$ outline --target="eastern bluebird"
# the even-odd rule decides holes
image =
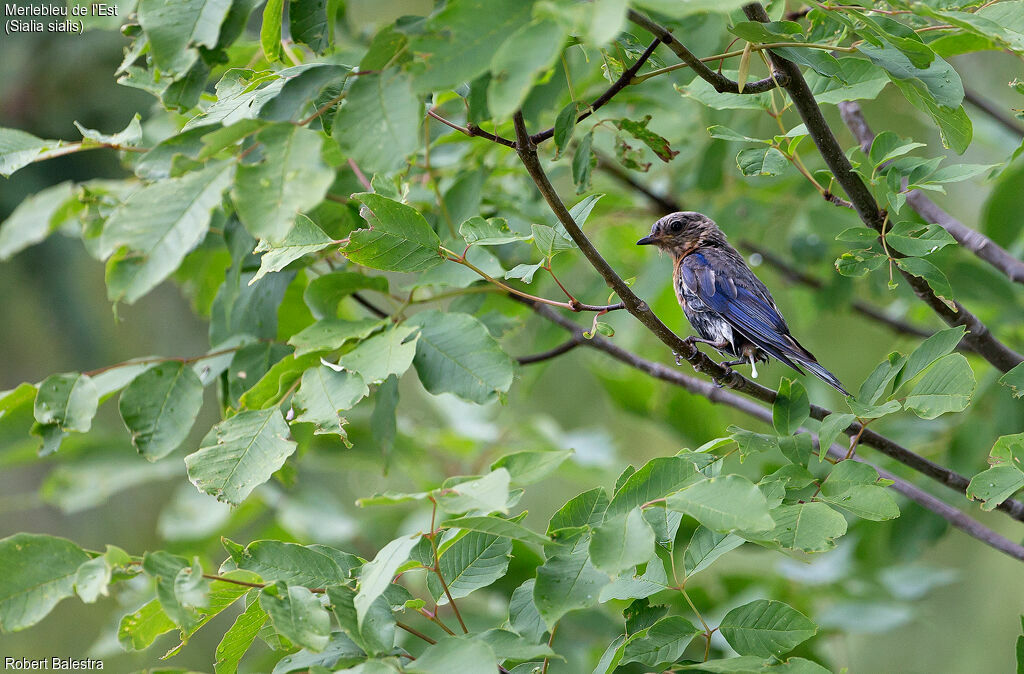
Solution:
[[[769,362],[769,354],[802,374],[799,364],[845,395],[849,395],[835,376],[819,364],[816,358],[793,338],[768,289],[751,271],[740,254],[728,243],[725,235],[711,219],[697,212],[677,212],[660,218],[652,227],[650,235],[639,240],[636,245],[653,245],[673,255],[673,287],[684,314],[700,337],[688,341],[708,344],[724,355],[732,355],[737,359],[721,363],[726,367],[750,362],[753,377],[757,378],[756,361]]]

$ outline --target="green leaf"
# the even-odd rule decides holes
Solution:
[[[907,357],[897,352],[891,352],[885,361],[879,364],[865,380],[862,384],[856,397],[861,404],[872,405],[888,390],[889,385],[902,371],[907,361]],[[866,417],[858,413],[862,418]]]
[[[380,596],[374,601],[361,625],[360,624],[354,601],[357,592],[345,585],[336,585],[327,588],[330,604],[341,628],[358,647],[367,653],[373,655],[390,652],[394,646],[396,626],[391,607],[386,594]]]
[[[33,162],[45,150],[59,147],[63,144],[59,141],[44,140],[18,129],[0,128],[0,176],[8,177],[21,168]]]
[[[886,488],[878,483],[879,478],[875,467],[850,460],[837,463],[821,486],[820,496],[823,501],[842,507],[865,519],[881,521],[899,517],[899,510],[894,499]]]
[[[771,96],[769,92],[756,94],[750,94],[718,93],[712,85],[697,75],[690,83],[684,86],[676,86],[677,90],[683,95],[694,99],[704,105],[718,110],[727,109],[738,109],[771,110]],[[738,74],[736,70],[723,70],[722,75],[734,80]]]
[[[760,139],[751,137],[727,127],[720,125],[714,125],[706,129],[711,137],[725,140],[743,142],[753,142],[770,144],[769,140]]]
[[[384,593],[398,569],[408,560],[413,548],[419,543],[421,536],[409,537],[405,536],[391,541],[378,552],[374,559],[363,566],[360,575],[357,595],[354,600],[359,622],[363,622],[375,600]]]
[[[140,116],[137,112],[124,130],[118,133],[107,135],[85,127],[75,121],[75,125],[83,136],[83,147],[93,147],[105,144],[127,146],[137,146],[142,139],[142,130],[140,122]]]
[[[504,274],[505,280],[512,279],[518,279],[528,284],[532,283],[534,275],[545,265],[544,261],[532,265],[524,264],[519,264]]]
[[[611,502],[607,507],[607,518],[624,515],[633,509],[654,500],[661,498],[678,490],[698,477],[696,465],[687,457],[675,456],[673,457],[660,457],[653,459],[631,475],[615,493]]]
[[[846,534],[847,522],[843,516],[824,503],[811,502],[792,505],[781,505],[771,511],[771,515],[775,522],[775,528],[767,535],[773,540],[777,541],[782,547],[807,552],[821,552],[835,547],[834,539]]]
[[[974,476],[967,489],[967,496],[972,499],[984,501],[982,510],[992,510],[1024,486],[1024,433],[998,437],[991,450],[989,461],[992,467]]]
[[[655,544],[655,533],[645,519],[639,508],[634,508],[626,513],[607,518],[602,525],[594,530],[589,547],[590,558],[595,567],[611,576],[616,576],[619,572],[647,562],[654,556]]]
[[[211,50],[217,46],[221,26],[231,6],[230,0],[140,0],[138,10],[138,20],[147,39],[154,63],[159,70],[170,75],[182,75],[195,63],[199,56],[195,46],[201,45]]]
[[[768,511],[767,501],[756,485],[740,475],[727,475],[722,477],[706,478],[667,497],[666,508],[689,515],[708,528],[718,531],[727,531],[739,529],[753,531],[764,531],[772,528],[773,520]]]
[[[315,588],[345,583],[350,567],[339,564],[338,559],[312,547],[274,540],[262,540],[254,541],[244,548],[223,539],[226,547],[231,556],[230,562],[234,567],[258,574],[263,581],[268,582],[282,581],[289,584]],[[227,568],[227,562],[222,568]]]
[[[520,241],[528,241],[532,235],[523,235],[512,232],[509,228],[506,220],[502,218],[493,218],[485,219],[480,216],[474,216],[460,224],[459,233],[468,245],[489,246],[500,245]]]
[[[490,469],[504,468],[509,471],[513,486],[523,486],[537,482],[545,478],[553,472],[566,460],[574,454],[574,450],[526,450],[505,455],[491,464]]]
[[[334,173],[320,158],[322,139],[319,133],[288,123],[281,123],[267,126],[257,134],[256,138],[262,145],[262,160],[256,163],[243,163],[238,167],[232,191],[232,199],[240,219],[253,237],[268,240],[271,244],[284,243],[295,222],[299,212],[311,209],[322,201],[334,178]]]
[[[906,154],[914,149],[927,146],[926,144],[901,138],[898,134],[891,131],[883,131],[876,136],[872,142],[868,156],[876,168],[880,165],[896,157]]]
[[[300,378],[305,370],[320,362],[317,354],[308,354],[297,358],[292,354],[288,354],[276,363],[253,385],[240,398],[239,403],[242,408],[251,409],[261,409],[280,404],[291,388]]]
[[[387,173],[403,167],[407,157],[419,147],[421,136],[419,129],[423,116],[421,99],[414,93],[412,81],[404,71],[397,68],[390,68],[382,72],[358,76],[348,90],[344,103],[339,109],[332,125],[333,135],[344,154],[354,160],[362,170],[374,173]]]
[[[306,216],[300,213],[296,217],[294,226],[281,242],[275,244],[265,239],[260,241],[253,253],[264,253],[261,257],[260,269],[249,282],[249,286],[255,283],[268,273],[279,272],[292,262],[307,254],[321,250],[331,245],[333,241],[314,223]]]
[[[343,299],[358,291],[365,289],[386,293],[389,288],[388,279],[382,276],[368,276],[362,273],[350,272],[333,272],[313,279],[309,284],[303,294],[303,299],[316,319],[334,318],[338,316],[339,304]]]
[[[742,150],[736,156],[737,165],[744,176],[757,176],[762,175],[771,176],[780,175],[785,169],[788,162],[784,155],[777,149],[773,147],[753,148]]]
[[[401,376],[412,364],[416,354],[419,335],[415,326],[403,324],[391,327],[359,343],[356,348],[342,356],[338,364],[342,368],[360,374],[365,383],[377,383],[386,379],[391,375]]]
[[[142,650],[150,646],[156,638],[163,634],[175,629],[175,624],[164,612],[158,600],[154,599],[134,612],[123,616],[118,627],[118,641],[125,650]]]
[[[470,511],[479,511],[484,514],[497,511],[506,512],[509,496],[510,475],[506,469],[500,468],[478,478],[461,481],[457,478],[450,478],[444,482],[437,504],[445,511],[451,513],[462,513]]]
[[[574,132],[579,111],[580,104],[575,101],[571,101],[558,114],[555,122],[553,136],[556,147],[556,158],[560,157],[568,146]]]
[[[647,115],[638,122],[625,118],[616,120],[615,125],[649,147],[663,162],[670,162],[679,152],[671,149],[668,141],[663,137],[651,131],[647,127],[651,119],[651,115]]]
[[[293,0],[289,5],[289,25],[291,36],[295,42],[308,45],[315,53],[320,54],[324,53],[330,44],[330,33],[328,3],[324,0]],[[333,13],[336,8],[332,6],[330,21],[334,18]]]
[[[721,619],[720,630],[725,638],[738,654],[764,657],[778,657],[791,650],[817,633],[817,625],[797,610],[779,601],[759,599],[731,610]]]
[[[99,255],[105,257],[114,254],[107,262],[106,278],[109,299],[131,304],[151,290],[179,267],[186,254],[200,243],[208,231],[213,210],[218,207],[235,171],[233,161],[213,163],[203,170],[191,172],[180,177],[163,179],[133,193],[108,217],[99,240]]]
[[[74,587],[79,567],[89,560],[89,556],[77,545],[65,539],[46,535],[19,533],[0,540],[0,629],[4,632],[14,632],[30,627],[43,619],[60,600],[75,595]]]
[[[531,4],[515,0],[470,0],[447,5],[428,19],[424,31],[412,38],[410,48],[413,53],[429,55],[413,64],[411,69],[416,90],[421,93],[454,88],[462,83],[471,81],[484,74],[499,48],[512,33],[530,20]],[[560,36],[555,42],[563,42]]]
[[[826,77],[812,71],[805,73],[806,81],[819,104],[836,104],[842,101],[849,101],[865,99],[875,99],[890,81],[885,72],[869,61],[851,58],[838,59],[839,73],[838,77]]]
[[[609,506],[609,501],[604,488],[599,487],[582,493],[571,499],[550,518],[546,533],[550,534],[562,529],[573,529],[579,527],[595,527],[600,525],[604,518]],[[623,511],[627,511],[635,506],[631,506]]]
[[[966,328],[962,326],[958,326],[937,332],[926,339],[911,353],[902,369],[898,369],[898,373],[895,378],[893,387],[896,391],[903,384],[911,380],[931,364],[954,350],[965,334]]]
[[[535,578],[530,578],[512,592],[509,604],[509,625],[521,636],[535,643],[540,641],[547,628],[534,603],[534,596]]]
[[[878,239],[879,235],[873,229],[863,226],[856,226],[844,230],[834,238],[838,241],[841,241],[868,245]]]
[[[296,443],[288,439],[289,427],[277,407],[261,410],[244,411],[216,425],[204,439],[199,450],[185,457],[189,478],[200,490],[236,506],[249,495],[253,489],[270,479],[271,475],[282,467],[286,459],[295,451]]]
[[[22,250],[45,239],[58,227],[61,211],[73,196],[74,188],[72,182],[63,182],[44,189],[23,199],[5,221],[0,226],[0,261],[6,261]],[[0,129],[0,143],[2,143],[2,133],[6,130]]]
[[[777,432],[781,435],[792,435],[804,424],[809,417],[810,412],[808,395],[801,383],[782,377],[776,399],[773,404],[773,424]]]
[[[539,644],[515,633],[504,629],[490,629],[480,634],[476,637],[488,645],[499,659],[529,660],[547,657],[558,657],[548,644]]]
[[[269,616],[276,631],[293,643],[317,652],[322,651],[327,645],[330,635],[330,617],[316,596],[305,587],[297,586],[290,586],[282,581],[263,588],[260,594],[260,605]]]
[[[542,545],[551,542],[548,538],[531,530],[516,522],[494,516],[467,516],[444,521],[444,527],[455,529],[455,528],[484,533],[529,543]]]
[[[683,559],[683,563],[686,576],[689,577],[707,568],[716,560],[724,554],[744,544],[744,539],[734,534],[725,534],[714,531],[704,526],[698,526],[691,537],[686,547]]]
[[[91,378],[87,375],[76,373],[63,373],[48,376],[40,385],[34,403],[34,418],[39,424],[59,427],[61,431],[87,432],[91,429],[92,420],[97,411],[99,399],[98,392]]]
[[[818,433],[819,445],[819,463],[823,462],[831,446],[850,424],[854,422],[856,418],[854,414],[833,412],[826,417],[822,422]]]
[[[943,228],[938,224],[923,225],[912,222],[904,221],[895,224],[892,229],[886,233],[885,240],[888,246],[905,255],[912,256],[922,256],[927,255],[948,245],[956,243],[955,239]]]
[[[576,193],[581,194],[590,188],[591,175],[594,168],[597,164],[597,157],[592,148],[594,132],[592,128],[588,133],[583,136],[576,146],[572,160],[572,172],[573,180],[576,186]]]
[[[860,277],[864,276],[869,272],[879,268],[886,262],[887,258],[883,255],[877,252],[869,250],[860,250],[843,253],[835,262],[835,267],[840,274],[851,277]]]
[[[412,662],[405,666],[404,671],[413,674],[451,674],[455,672],[488,671],[497,670],[498,662],[493,650],[483,641],[465,638],[447,637],[428,647]]]
[[[768,451],[779,447],[779,438],[773,434],[759,434],[734,426],[730,426],[726,429],[732,434],[730,438],[737,443],[740,454],[741,461],[752,454]]]
[[[281,43],[284,0],[268,0],[263,12],[260,34],[260,43],[264,54],[271,63],[282,60],[282,48]]]
[[[235,674],[240,660],[255,640],[256,636],[269,617],[258,602],[254,601],[235,620],[225,633],[216,649],[216,661],[214,667],[215,674]]]
[[[451,393],[464,400],[481,404],[494,400],[500,394],[508,391],[513,379],[513,363],[479,320],[469,314],[430,311],[417,314],[407,324],[420,327],[420,333],[415,345],[416,353],[413,363],[424,387],[432,394]]]
[[[327,318],[316,322],[292,336],[287,343],[295,347],[294,356],[299,357],[312,353],[335,351],[351,341],[362,340],[387,325],[387,322],[376,319],[363,319],[351,320]]]
[[[635,662],[660,670],[681,658],[687,646],[699,630],[689,621],[680,616],[669,616],[659,620],[649,627],[630,635],[624,645],[623,654],[620,664]]]
[[[123,392],[119,400],[119,413],[131,435],[132,443],[142,456],[151,461],[156,461],[178,448],[187,437],[202,406],[203,392],[202,383],[191,367],[182,362],[168,361],[147,370],[134,379]]]
[[[512,551],[512,543],[509,538],[472,531],[458,539],[440,553],[439,565],[452,597],[456,599],[469,595],[476,590],[493,584],[507,573]],[[449,602],[437,576],[430,573],[427,577],[427,587],[438,604],[443,605]]]
[[[564,40],[564,32],[559,23],[551,19],[541,19],[522,25],[508,36],[494,54],[490,64],[492,75],[488,91],[488,106],[496,120],[506,120],[519,108],[532,88],[535,79],[554,64],[561,52]]]
[[[1010,388],[1013,398],[1021,398],[1024,394],[1024,363],[1020,363],[998,379],[999,383],[1006,387]]]
[[[947,412],[960,412],[967,408],[976,387],[976,381],[970,365],[962,354],[954,353],[943,357],[936,361],[916,385],[904,403],[904,407],[924,419],[933,419]]]
[[[361,193],[352,196],[364,204],[371,215],[368,219],[371,229],[361,229],[351,233],[349,243],[343,251],[352,262],[376,269],[408,272],[423,271],[440,264],[445,260],[440,251],[440,240],[421,215],[414,209],[406,205],[372,193]]]
[[[588,608],[597,605],[601,588],[609,583],[609,577],[594,566],[587,551],[581,550],[568,554],[558,554],[547,559],[543,565],[538,568],[534,590],[534,601],[541,616],[549,628],[553,627],[563,615],[574,610]]]
[[[321,366],[308,369],[303,373],[300,385],[294,396],[293,406],[300,411],[294,420],[298,422],[306,422],[316,424],[315,434],[335,434],[346,435],[343,426],[345,420],[339,413],[350,409],[365,396],[369,395],[369,389],[358,373],[338,372],[326,366]]]

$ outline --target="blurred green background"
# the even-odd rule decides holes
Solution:
[[[571,493],[612,481],[623,467],[722,435],[731,422],[759,431],[758,425],[736,413],[639,375],[586,348],[546,365],[523,370],[506,404],[477,409],[448,398],[433,399],[406,377],[399,428],[433,429],[398,441],[386,476],[374,443],[366,437],[369,405],[351,414],[353,449],[324,445],[299,468],[302,494],[278,483],[259,490],[257,501],[230,513],[195,491],[183,478],[180,452],[154,467],[136,458],[113,405],[102,407],[93,434],[67,440],[59,455],[38,459],[34,440],[21,433],[0,434],[0,537],[20,531],[65,535],[94,550],[110,542],[135,553],[161,546],[216,563],[224,556],[213,533],[226,530],[239,543],[269,535],[306,542],[336,543],[368,556],[396,528],[415,528],[423,510],[359,511],[353,500],[388,487],[407,491],[469,468],[478,469],[504,451],[544,444],[577,449],[576,459],[525,496],[534,523],[543,522]],[[747,548],[723,561],[693,592],[709,604],[767,587],[780,594],[820,586],[807,609],[831,633],[815,642],[835,667],[857,672],[1011,672],[1023,603],[1021,564],[955,531],[934,542],[946,529],[938,518],[902,502],[904,517],[890,524],[861,522],[839,548],[808,563]],[[73,239],[56,236],[0,265],[0,391],[54,372],[87,370],[141,355],[195,355],[208,349],[206,325],[175,285],[165,284],[136,305],[112,311],[104,293],[103,270]],[[715,217],[731,237],[764,245],[830,282],[829,301],[842,305],[851,292],[889,304],[892,312],[936,329],[939,323],[903,289],[893,301],[883,284],[842,280],[830,267],[836,248],[830,236],[856,223],[852,215],[809,197],[799,180],[749,181],[737,176],[730,150],[706,140],[706,111],[664,87],[651,89],[651,97],[676,97],[677,119],[658,118],[654,124],[683,151],[667,169],[638,178]],[[91,31],[83,35],[10,35],[0,41],[0,124],[48,138],[77,138],[73,122],[108,133],[122,129],[137,111],[146,119],[158,110],[153,97],[113,81],[125,40],[115,31]],[[762,265],[757,271],[773,290],[796,335],[846,382],[859,382],[890,350],[914,345],[844,309],[824,311],[817,296]],[[114,636],[115,621],[138,601],[128,593],[92,606],[65,600],[40,626],[22,633],[0,635],[0,657],[103,656],[108,671],[130,671],[177,643],[165,636],[146,654],[122,654]],[[969,415],[912,427],[893,420],[881,427],[921,453],[969,475],[981,471],[990,444],[1000,434],[1020,431],[1024,416],[987,366],[978,365],[979,395]],[[671,326],[684,329],[667,281],[670,261],[628,249],[656,216],[639,198],[609,197],[595,215],[595,239]],[[1000,325],[999,335],[1021,348],[1020,294],[960,253],[944,253],[955,291],[984,318]],[[0,221],[28,194],[65,180],[128,176],[113,152],[99,150],[34,164],[0,183]],[[1021,73],[1020,62],[1010,55],[987,52],[952,59],[968,87],[1006,111],[1022,102],[1005,84]],[[984,226],[1020,254],[1020,224],[985,210],[993,185],[980,180],[956,185],[938,203],[971,226]],[[876,131],[890,129],[940,148],[935,128],[890,89],[863,106]],[[998,163],[1022,137],[972,108],[976,139],[961,162]],[[218,636],[234,618],[221,615],[168,664],[208,671]],[[672,358],[620,314],[608,318],[622,343],[664,363]],[[504,343],[514,356],[556,343],[561,334],[533,322]],[[408,11],[410,2],[349,2],[347,17],[354,25],[371,24],[381,14]],[[1006,518],[924,485],[1012,539],[1020,539],[1020,529]],[[858,561],[873,555],[887,556],[895,567],[887,585]],[[998,183],[1019,205],[1024,172],[1020,161]],[[562,639],[601,626],[600,618],[590,614],[569,620]],[[566,273],[593,298],[603,292],[592,274],[578,267]],[[195,428],[195,442],[215,420],[215,405],[207,405]],[[807,382],[813,400],[839,401],[816,382]],[[595,190],[624,193],[607,175],[598,174]],[[245,663],[250,672],[270,669],[257,650]],[[828,113],[846,146],[853,142],[831,107]],[[772,365],[761,376],[772,387],[784,370]],[[478,593],[469,605],[489,612],[487,593]],[[112,475],[138,486],[112,488]],[[595,652],[577,653],[593,663]]]

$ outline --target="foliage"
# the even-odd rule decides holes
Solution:
[[[928,493],[853,456],[866,445],[965,492],[963,496],[1023,517],[1013,496],[1024,488],[1024,434],[1019,433],[1022,364],[1001,367],[966,314],[967,303],[1012,345],[1022,342],[1013,284],[970,255],[977,251],[919,209],[914,197],[989,176],[1000,186],[1019,180],[1019,163],[958,164],[935,146],[888,130],[846,151],[853,168],[841,176],[834,157],[805,158],[823,143],[767,55],[798,64],[818,105],[877,99],[922,114],[951,153],[964,154],[975,135],[960,74],[948,60],[974,50],[1024,51],[1024,2],[859,6],[819,4],[784,21],[785,3],[772,3],[769,22],[756,21],[735,2],[453,0],[363,26],[332,2],[270,0],[258,11],[259,35],[246,33],[254,2],[140,0],[123,31],[129,38],[118,81],[158,97],[162,110],[109,136],[79,125],[81,141],[50,140],[0,127],[0,171],[6,177],[33,163],[84,150],[117,150],[130,176],[56,184],[25,199],[0,227],[0,261],[58,233],[80,240],[89,256],[104,264],[108,300],[115,306],[136,304],[166,280],[176,281],[210,327],[207,354],[141,358],[84,372],[63,372],[0,393],[0,438],[25,438],[59,462],[43,496],[71,511],[151,480],[189,481],[159,517],[166,549],[97,551],[53,535],[20,532],[0,540],[0,629],[8,633],[37,625],[64,599],[123,595],[133,606],[115,628],[122,649],[140,652],[174,632],[173,657],[218,614],[219,644],[208,659],[215,671],[503,672],[594,671],[818,672],[833,666],[822,638],[857,622],[821,607],[884,601],[893,592],[885,580],[914,568],[895,531],[930,541]],[[695,353],[678,357],[772,409],[625,351],[667,355],[639,327],[674,345],[630,286],[665,314],[676,309],[666,280],[622,281],[593,248],[592,239],[620,270],[643,260],[627,249],[653,218],[635,213],[649,175],[666,169],[717,206],[725,229],[749,207],[797,223],[784,240],[797,266],[833,271],[810,314],[844,305],[854,291],[899,309],[921,298],[952,326],[921,331],[928,314],[911,312],[910,335],[864,378],[827,335],[807,338],[857,393],[843,400],[814,381],[782,377],[776,391],[726,377]],[[559,420],[514,417],[516,391],[535,382],[525,367],[581,347],[600,349],[637,370],[623,375],[602,365],[557,391],[588,424],[584,434],[564,431]],[[995,405],[1009,411],[983,471],[980,450],[956,463],[977,467],[970,481],[911,452],[875,429],[906,443],[940,445],[960,413],[974,431]],[[603,418],[586,387],[596,387],[637,425],[646,416],[675,437],[671,455],[648,458],[636,434],[638,468],[601,457]],[[863,545],[882,550],[819,593],[728,565],[779,557],[814,562]],[[135,456],[92,466],[78,455],[114,398]],[[643,11],[738,69],[684,71],[637,11]],[[517,359],[555,334],[526,320],[552,312],[591,313],[553,352]],[[358,534],[353,536],[325,464],[351,477],[395,469],[389,479],[357,479]],[[701,423],[679,410],[704,404],[694,392],[754,416]],[[986,233],[1008,245],[1020,237],[998,210],[1013,207],[993,199]],[[1013,556],[1020,553],[979,524],[973,536]],[[853,216],[865,198],[877,201],[880,224]],[[545,174],[577,197],[564,207]],[[647,373],[691,391],[654,388]],[[960,527],[977,522],[931,506]],[[597,468],[623,470],[612,485]],[[205,422],[214,393],[218,420]],[[830,395],[836,411],[811,404]],[[816,318],[794,326],[813,333]]]

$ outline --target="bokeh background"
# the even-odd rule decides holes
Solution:
[[[67,440],[58,455],[40,459],[22,426],[0,427],[0,537],[21,531],[61,534],[95,550],[110,542],[134,553],[161,547],[219,563],[221,532],[242,543],[268,536],[340,545],[367,556],[397,527],[413,527],[424,512],[358,510],[353,500],[385,488],[409,491],[466,468],[479,469],[504,451],[539,446],[575,447],[576,458],[525,496],[533,523],[540,523],[568,497],[595,484],[610,485],[623,467],[722,435],[731,422],[759,431],[759,425],[725,408],[638,375],[585,348],[549,364],[522,370],[506,404],[480,408],[426,395],[416,381],[403,381],[400,436],[384,474],[378,448],[367,434],[369,405],[351,414],[353,449],[326,445],[302,462],[294,485],[271,483],[235,513],[196,493],[184,478],[180,451],[155,467],[136,457],[113,404],[102,407],[91,435]],[[861,522],[837,549],[809,563],[747,548],[724,559],[693,592],[708,603],[769,589],[783,595],[813,586],[821,589],[807,609],[829,632],[815,646],[836,667],[855,672],[1011,672],[1024,602],[1021,564],[960,534],[911,504],[901,503],[905,515],[892,523]],[[761,244],[827,281],[822,294],[789,284],[768,266],[758,267],[801,340],[845,381],[858,382],[890,351],[915,344],[845,309],[851,295],[886,304],[891,313],[936,329],[938,322],[904,290],[891,294],[882,284],[839,277],[829,263],[841,249],[830,239],[856,219],[810,196],[798,177],[752,180],[740,177],[731,159],[736,148],[707,138],[704,127],[729,121],[730,113],[710,113],[659,83],[650,97],[675,97],[673,117],[654,122],[682,153],[669,165],[639,178],[692,208],[712,214],[731,237]],[[168,282],[135,305],[112,309],[106,298],[102,266],[87,256],[76,239],[55,236],[0,265],[0,391],[59,372],[88,370],[142,355],[196,355],[208,349],[207,326],[177,287]],[[53,34],[9,35],[0,40],[0,126],[19,128],[41,137],[76,139],[74,122],[109,133],[122,129],[137,111],[144,120],[163,112],[149,94],[116,84],[113,74],[127,41],[115,30],[92,30],[81,36]],[[108,671],[129,671],[147,664],[177,643],[166,635],[144,654],[123,654],[115,639],[116,621],[142,597],[128,592],[90,606],[64,600],[42,624],[23,633],[0,635],[0,657],[103,656]],[[970,416],[883,427],[917,450],[969,475],[982,470],[988,449],[998,435],[1020,431],[1024,415],[987,367],[976,363],[980,390]],[[600,171],[594,189],[611,193],[594,214],[595,239],[670,325],[684,328],[667,284],[669,259],[629,248],[657,215]],[[1024,165],[1020,160],[995,181],[971,180],[935,197],[943,207],[1019,254]],[[1020,293],[957,250],[941,253],[957,294],[1019,349],[1024,341]],[[28,195],[59,181],[128,176],[115,153],[99,149],[35,164],[0,182],[0,222]],[[1023,71],[1013,55],[984,52],[951,59],[970,89],[1009,116],[1024,100],[1006,85]],[[935,128],[891,89],[863,106],[876,131],[889,129],[941,149]],[[1023,133],[971,107],[976,139],[961,162],[999,163],[1021,142]],[[227,614],[202,630],[167,665],[209,672],[216,640],[234,617]],[[343,16],[357,32],[398,13],[422,11],[423,2],[351,0]],[[557,341],[560,335],[535,321],[517,329],[504,344],[515,356]],[[672,356],[637,330],[626,315],[609,317],[623,343],[665,363]],[[1013,539],[1021,532],[1006,518],[924,485]],[[560,639],[603,627],[600,615],[572,619]],[[576,285],[601,296],[601,285],[581,266],[565,270]],[[709,30],[691,48],[714,54],[721,31]],[[217,420],[211,403],[195,425],[194,442]],[[248,671],[268,671],[270,666],[257,647],[244,664]],[[597,657],[580,637],[580,651],[562,672]],[[854,144],[832,107],[827,110],[846,147]],[[868,573],[864,559],[884,556],[888,571]],[[816,383],[808,383],[812,399],[837,400]],[[784,371],[773,365],[761,377],[771,387]],[[498,598],[484,592],[474,599],[481,611]],[[748,131],[771,121],[745,118]],[[563,169],[560,186],[572,190]]]

